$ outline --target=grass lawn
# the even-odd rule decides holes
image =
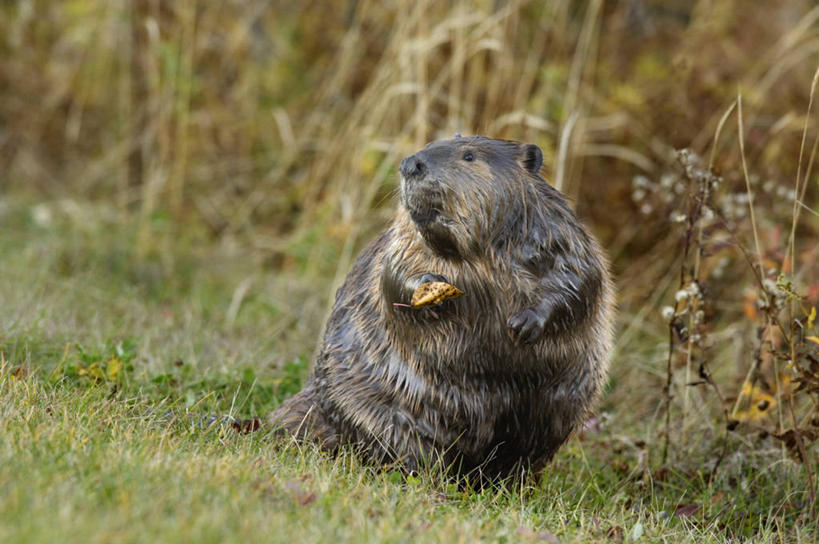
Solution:
[[[0,542],[426,542],[630,542],[817,541],[817,521],[809,519],[806,471],[783,454],[778,443],[749,434],[729,433],[708,417],[673,436],[670,460],[661,461],[663,420],[661,402],[662,345],[651,331],[630,335],[613,362],[612,382],[593,425],[567,443],[539,480],[475,492],[432,473],[408,478],[392,470],[365,466],[349,451],[334,457],[260,433],[242,434],[217,425],[207,429],[165,421],[165,410],[262,415],[298,389],[315,345],[328,299],[327,279],[302,273],[297,265],[281,276],[265,271],[263,258],[237,245],[206,243],[192,235],[164,237],[174,242],[137,263],[131,256],[132,230],[103,219],[98,210],[7,206],[0,223]]]

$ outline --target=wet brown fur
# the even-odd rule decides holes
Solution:
[[[540,470],[585,416],[605,382],[612,340],[613,298],[607,263],[599,246],[579,222],[561,194],[539,177],[542,155],[537,147],[476,136],[436,142],[402,162],[401,202],[394,223],[361,253],[337,295],[318,358],[303,391],[286,401],[271,417],[272,422],[298,437],[317,441],[328,449],[351,443],[374,463],[400,463],[409,471],[439,460],[456,473],[478,472],[493,479],[527,469]],[[406,308],[413,291],[429,274],[463,289],[465,296],[430,309]]]

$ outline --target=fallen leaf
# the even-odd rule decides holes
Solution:
[[[806,339],[818,345],[819,345],[819,337],[815,336],[807,336]]]
[[[696,516],[699,510],[699,505],[695,504],[681,504],[676,507],[674,512],[674,516],[682,518],[685,517],[691,517]]]
[[[756,296],[752,294],[747,294],[744,298],[743,305],[743,309],[745,314],[748,319],[753,321],[757,319],[758,315],[756,308]]]
[[[458,298],[464,294],[463,291],[454,286],[444,282],[428,282],[420,285],[414,292],[411,301],[412,308],[421,308],[440,304],[446,300]]]
[[[253,418],[255,419],[237,419],[232,421],[231,425],[233,429],[242,434],[246,434],[254,432],[261,429],[261,420]]]

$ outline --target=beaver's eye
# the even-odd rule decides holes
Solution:
[[[470,162],[472,162],[474,159],[473,155],[470,151],[466,151],[463,156],[463,160]]]

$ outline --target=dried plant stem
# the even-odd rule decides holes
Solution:
[[[570,144],[578,116],[578,112],[572,112],[562,129],[559,143],[557,167],[555,177],[555,186],[558,190],[565,191],[567,183],[566,174]]]
[[[777,393],[779,397],[780,402],[777,402],[777,420],[779,425],[780,433],[783,428],[784,418],[782,411],[782,390],[783,392],[780,376],[779,363],[779,359],[773,354],[774,375]],[[769,334],[769,341],[771,348],[771,352],[773,352],[773,339],[772,334]],[[789,342],[792,350],[794,346],[791,338]]]
[[[792,281],[795,268],[795,238],[796,228],[800,216],[801,208],[797,204],[803,200],[807,185],[808,178],[815,154],[816,144],[814,145],[806,174],[804,179],[801,178],[806,143],[816,88],[819,81],[819,68],[817,68],[812,81],[807,111],[804,124],[800,146],[796,180],[794,187],[794,201],[792,215],[792,220],[789,241],[786,250],[785,261],[790,257],[790,267]]]
[[[751,222],[756,254],[758,261],[759,273],[764,276],[764,268],[763,268],[761,247],[759,241],[758,231],[755,217],[753,193],[751,188],[747,165],[744,143],[744,134],[742,104],[742,96],[739,92],[737,99],[737,106],[738,136],[741,160],[746,188],[748,196],[749,214]]]
[[[707,179],[697,189],[697,198],[695,206],[689,215],[682,260],[680,264],[679,281],[679,288],[683,289],[692,281],[696,280],[699,272],[699,255],[701,250],[702,236],[702,230],[699,223],[703,206],[707,197]],[[670,441],[670,417],[672,396],[673,374],[674,333],[674,318],[669,323],[669,348],[666,372],[665,398],[666,406],[665,431],[662,461],[666,463]],[[690,382],[690,369],[693,345],[690,336],[694,324],[693,315],[689,312],[686,362],[686,384]],[[695,231],[697,232],[696,255],[693,270],[690,276],[687,270],[688,263]],[[687,386],[684,395],[684,411],[683,416],[687,415]]]
[[[670,443],[670,423],[671,403],[672,397],[671,388],[673,377],[674,334],[673,321],[669,325],[669,336],[668,341],[669,345],[666,369],[666,382],[664,390],[665,400],[665,424],[662,459],[662,463],[665,464],[667,460]]]
[[[691,335],[695,324],[694,311],[688,311],[688,325],[689,337],[687,342],[685,383],[691,384],[691,369],[693,357],[693,351],[694,343],[691,339]],[[691,280],[693,282],[698,282],[699,276],[701,258],[702,238],[702,226],[700,221],[697,221],[696,228],[697,232],[696,249],[694,256],[694,262]],[[687,384],[683,391],[683,424],[681,433],[684,440],[685,435],[687,418],[689,413],[690,405],[690,389]],[[703,189],[701,186],[700,191],[701,202],[704,203],[707,196],[707,188]],[[702,184],[708,184],[707,179]]]
[[[732,418],[735,418],[741,402],[743,398],[742,391],[744,391],[746,387],[749,387],[760,365],[760,362],[762,358],[762,351],[763,347],[770,344],[770,336],[771,324],[767,323],[762,326],[763,328],[762,332],[759,336],[761,344],[757,353],[743,380],[743,384],[731,410],[730,414]],[[748,397],[750,403],[750,394]],[[780,421],[780,429],[781,427],[781,419]]]
[[[700,272],[701,258],[701,250],[703,243],[703,229],[699,220],[703,208],[710,196],[709,180],[705,179],[697,189],[697,203],[694,211],[689,218],[689,224],[685,239],[685,246],[681,265],[679,282],[680,288],[684,288],[689,281],[698,281]],[[666,404],[665,433],[662,460],[666,463],[670,441],[670,419],[673,377],[674,325],[673,319],[669,326],[669,348],[666,369],[665,400]],[[714,136],[708,166],[708,172],[713,173],[714,163],[719,140],[724,126],[739,101],[737,100],[731,104],[721,117],[717,125]],[[685,384],[691,383],[691,371],[693,360],[693,344],[689,338],[687,343],[686,360],[686,373]],[[690,253],[692,236],[696,230],[696,249],[690,280],[687,276],[686,267]],[[683,417],[687,417],[690,407],[690,399],[688,387],[684,389]],[[688,321],[689,336],[695,324],[693,312],[689,312]],[[716,384],[710,381],[721,401],[723,397]],[[727,412],[723,405],[723,412],[727,417]],[[683,434],[686,428],[685,423],[683,427]]]
[[[599,30],[603,1],[599,0],[592,0],[587,7],[580,35],[576,46],[569,76],[564,104],[564,110],[569,115],[561,135],[560,148],[560,189],[575,200],[580,187],[572,185],[572,178],[580,174],[578,170],[573,168],[574,164],[573,157],[578,164],[582,157],[578,156],[572,157],[571,146],[578,134],[582,136],[582,119],[584,110],[580,95],[585,72],[594,68],[595,56],[599,34]],[[576,127],[577,121],[581,119],[580,128]]]
[[[753,190],[751,188],[746,158],[744,143],[744,133],[742,103],[742,95],[738,92],[737,106],[738,137],[741,161],[748,200],[749,212],[754,242],[758,271],[758,278],[760,287],[765,292],[765,287],[763,281],[765,274],[755,215]],[[778,411],[779,426],[781,430],[783,425],[781,407]],[[738,395],[737,401],[732,412],[735,414],[740,401],[741,395]],[[753,377],[750,371],[746,377],[745,384]],[[766,333],[770,334],[771,327],[766,327]],[[765,313],[769,320],[771,316],[770,311]],[[768,337],[768,341],[772,343],[772,338]],[[755,267],[752,263],[752,269]]]
[[[463,25],[457,24],[452,27],[451,34],[452,52],[451,67],[451,80],[449,88],[449,95],[447,108],[448,120],[448,129],[454,133],[460,131],[463,120],[463,103],[461,99],[463,93],[462,88],[464,73],[464,68],[466,57],[466,43]],[[463,17],[467,9],[466,5],[461,1],[457,3],[456,12],[456,16],[459,18]]]
[[[708,171],[713,172],[714,165],[720,136],[725,124],[737,105],[737,101],[735,99],[730,106],[725,111],[719,121],[715,132],[708,165]]]
[[[583,25],[572,63],[564,106],[566,112],[573,113],[579,102],[579,94],[586,65],[596,42],[599,18],[602,5],[602,0],[593,0],[588,6],[584,19]]]
[[[793,408],[794,402],[792,389],[788,390],[788,403],[789,411],[794,432],[795,441],[808,477],[809,490],[811,501],[811,505],[810,510],[812,519],[816,519],[817,510],[815,485],[814,480],[814,476],[812,468],[812,460],[805,445],[799,430],[797,419]],[[792,354],[794,353],[792,348]]]
[[[796,279],[795,255],[796,251],[796,228],[802,208],[797,205],[803,200],[816,151],[816,145],[819,141],[819,137],[816,138],[811,154],[805,177],[801,179],[805,150],[817,84],[819,80],[819,69],[817,69],[812,80],[807,111],[801,139],[796,179],[794,187],[794,200],[790,233],[783,264],[790,258],[790,274],[792,285]],[[793,389],[789,387],[788,396],[788,406],[795,439],[798,448],[807,473],[811,500],[811,516],[816,519],[816,495],[813,471],[811,467],[813,462],[802,438],[794,409]],[[796,364],[796,329],[794,325],[795,313],[795,301],[790,300],[788,304],[790,357],[791,364]]]
[[[177,76],[174,139],[174,154],[169,177],[169,199],[171,208],[177,216],[181,211],[183,200],[183,192],[188,156],[190,104],[191,90],[193,79],[193,70],[195,43],[195,26],[196,10],[195,3],[191,0],[186,0],[182,5],[180,17],[181,30],[180,35],[180,69]]]
[[[419,148],[426,144],[428,134],[427,123],[430,101],[428,92],[427,59],[428,48],[419,45],[415,50],[415,72],[417,88],[416,96],[417,100],[415,114],[415,147]],[[413,19],[418,22],[416,29],[416,39],[420,43],[426,40],[426,23],[422,14],[427,10],[427,1],[421,1],[416,4],[416,9],[419,13]]]
[[[149,94],[148,71],[148,37],[145,22],[150,12],[150,0],[132,0],[131,4],[130,23],[131,36],[129,69],[130,81],[130,105],[129,109],[130,123],[130,140],[128,162],[128,185],[131,192],[137,192],[144,182],[144,145],[143,141],[148,129],[148,115],[146,109]]]

